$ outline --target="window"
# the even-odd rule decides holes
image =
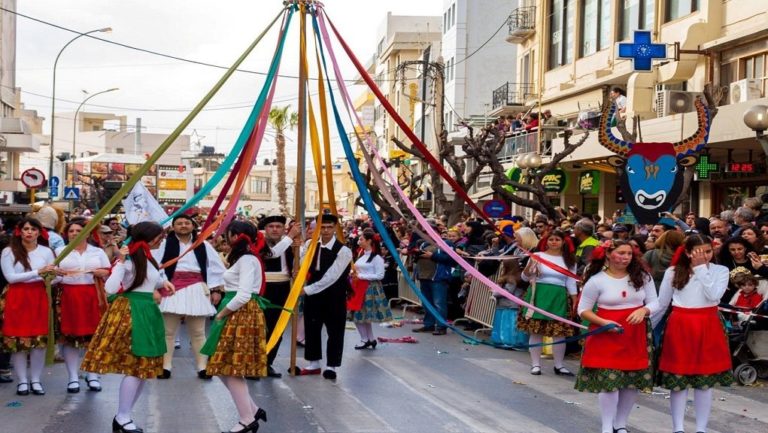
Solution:
[[[124,154],[124,148],[116,148],[116,153],[119,154]]]
[[[452,21],[451,24],[452,27],[455,26],[456,22],[456,3],[454,3],[451,8]]]
[[[608,46],[611,33],[611,17],[610,12],[611,4],[611,0],[582,0],[582,28],[580,54],[583,57],[594,53]]]
[[[666,3],[666,16],[665,23],[690,14],[698,10],[698,0],[668,0]]]
[[[549,69],[553,69],[560,66],[573,62],[573,39],[575,23],[575,18],[576,0],[550,0],[550,31],[551,37],[549,45]]]
[[[655,13],[655,2],[652,0],[621,0],[619,5],[620,23],[619,37],[621,41],[633,38],[633,31],[641,29],[650,30],[653,28]]]
[[[254,194],[270,194],[270,179],[266,177],[251,177],[251,192]]]
[[[450,29],[452,26],[452,15],[451,8],[449,8],[447,12],[447,17],[448,27],[446,28]]]
[[[443,33],[446,33],[447,29],[447,12],[443,14]]]
[[[749,57],[743,60],[743,66],[741,76],[741,78],[765,78],[765,54],[760,54],[756,56]]]

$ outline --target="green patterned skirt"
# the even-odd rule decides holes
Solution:
[[[382,288],[381,281],[370,281],[360,310],[348,312],[348,320],[358,323],[387,322],[392,320],[392,314]]]

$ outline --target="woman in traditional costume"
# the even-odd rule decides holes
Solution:
[[[97,278],[99,284],[110,275],[110,264],[106,253],[99,247],[89,244],[85,238],[66,256],[60,261],[59,268],[64,274],[60,282],[59,303],[59,331],[62,348],[61,352],[69,375],[67,393],[76,393],[80,392],[79,377],[80,351],[88,345],[99,324],[106,301],[102,288],[97,286]],[[87,223],[84,219],[75,219],[65,226],[64,234],[70,243],[78,236]],[[91,391],[102,391],[98,375],[94,373],[86,373],[86,384]],[[55,253],[59,256],[65,247],[60,247]]]
[[[666,271],[659,293],[659,309],[653,317],[654,323],[659,323],[671,300],[672,309],[663,332],[657,379],[659,385],[670,390],[670,397],[673,431],[682,432],[689,387],[694,389],[694,404],[697,432],[706,432],[709,417],[711,410],[713,387],[717,385],[728,386],[733,382],[731,358],[725,327],[718,311],[718,305],[728,287],[729,272],[727,267],[711,263],[713,255],[712,241],[708,237],[694,234],[688,237],[673,259],[671,268]]]
[[[130,244],[120,249],[118,260],[105,284],[105,291],[114,298],[90,342],[81,367],[84,371],[102,374],[109,373],[124,374],[119,390],[118,411],[112,422],[113,432],[126,433],[138,433],[142,432],[132,420],[131,413],[147,379],[155,378],[162,373],[163,354],[166,350],[164,324],[158,304],[163,290],[173,293],[175,288],[165,278],[151,254],[150,250],[159,246],[163,235],[163,228],[155,222],[141,222],[129,228]]]
[[[569,296],[574,303],[577,293],[576,280],[564,273],[575,273],[576,267],[573,244],[565,233],[556,228],[541,242],[547,247],[543,253],[536,253],[535,257],[540,257],[548,263],[540,263],[532,258],[522,273],[522,280],[532,282],[526,294],[525,301],[537,307],[562,318],[569,317]],[[530,353],[532,364],[530,372],[533,375],[541,375],[541,357],[543,336],[552,337],[556,343],[573,334],[573,328],[560,321],[523,307],[518,317],[518,329],[529,334]],[[565,344],[553,344],[554,371],[556,375],[574,376],[563,364],[566,349]]]
[[[55,343],[49,340],[49,322],[50,306],[43,277],[47,273],[56,272],[54,252],[47,246],[47,230],[35,219],[26,217],[19,222],[13,232],[8,247],[3,249],[1,259],[2,271],[9,284],[5,294],[2,318],[2,343],[5,352],[11,353],[11,361],[18,380],[17,395],[28,395],[31,390],[34,395],[44,395],[45,391],[40,381],[45,362],[46,345]],[[28,353],[30,362],[27,369],[27,357]]]
[[[585,274],[585,284],[577,309],[579,315],[590,323],[590,331],[608,325],[616,325],[611,330],[586,337],[580,368],[575,387],[578,391],[598,392],[603,433],[627,433],[626,427],[630,412],[635,404],[639,390],[651,390],[653,386],[652,361],[652,329],[648,317],[659,308],[654,281],[629,243],[623,240],[608,240],[593,250],[591,262]],[[595,304],[599,309],[593,311]]]
[[[353,283],[354,294],[348,305],[350,319],[354,322],[361,339],[361,344],[355,346],[355,350],[376,349],[377,341],[373,333],[372,322],[383,322],[392,320],[392,314],[382,287],[382,280],[386,274],[385,262],[381,255],[380,236],[373,230],[368,228],[363,231],[358,243],[361,250],[360,256],[354,264]]]
[[[255,404],[249,393],[245,377],[264,377],[267,372],[267,357],[265,335],[265,318],[259,303],[263,302],[259,296],[265,289],[264,267],[262,265],[261,256],[268,253],[263,235],[250,223],[242,221],[233,221],[227,229],[227,238],[232,248],[226,260],[231,265],[224,275],[225,294],[220,303],[216,319],[213,323],[207,340],[201,352],[210,357],[206,369],[207,374],[219,377],[230,392],[239,416],[238,422],[229,432],[256,432],[259,427],[259,419],[267,421],[266,411]]]

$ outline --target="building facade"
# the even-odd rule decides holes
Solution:
[[[696,167],[688,201],[679,211],[691,210],[702,216],[709,216],[739,205],[744,198],[768,192],[765,152],[743,121],[743,114],[752,106],[768,103],[765,84],[768,49],[768,3],[760,0],[723,1],[681,0],[540,0],[523,2],[509,19],[508,39],[517,49],[518,81],[531,80],[536,95],[525,102],[526,106],[551,110],[557,118],[575,127],[579,116],[589,116],[598,109],[605,85],[626,88],[628,119],[639,116],[642,142],[674,142],[690,135],[697,126],[692,102],[708,82],[727,89],[711,128],[704,159]],[[555,204],[575,204],[586,211],[608,216],[625,207],[614,169],[606,161],[612,154],[598,143],[594,131],[587,141],[561,164],[569,179],[564,192],[550,197]],[[655,61],[650,72],[635,72],[632,61],[618,58],[617,43],[631,43],[634,38],[634,30],[650,30],[653,42],[667,45],[667,58]],[[600,183],[600,188],[580,190],[578,181],[586,172]],[[553,141],[554,153],[563,149],[562,138]]]

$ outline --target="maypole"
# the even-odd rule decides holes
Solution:
[[[306,17],[307,9],[304,1],[299,1],[300,23],[299,59],[298,110],[298,130],[297,134],[298,144],[297,170],[296,179],[296,188],[294,205],[295,209],[295,216],[301,227],[302,233],[306,233],[305,208],[305,181],[306,128],[307,124],[306,113],[306,80],[308,73],[304,59],[306,54]],[[291,320],[291,342],[290,365],[290,375],[296,375],[297,336],[298,320],[298,314],[293,314]],[[294,275],[299,269],[300,247],[294,247]]]

